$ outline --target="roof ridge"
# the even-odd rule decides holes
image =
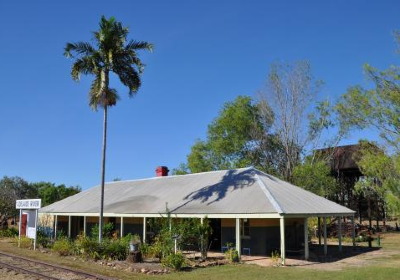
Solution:
[[[278,213],[278,214],[282,214],[283,212],[283,210],[279,203],[260,178],[256,172],[254,175],[256,178],[262,190],[267,197],[269,201],[270,201],[272,205]],[[258,171],[257,168],[256,170]]]
[[[180,177],[185,176],[192,176],[205,174],[216,173],[225,172],[233,170],[239,171],[237,170],[244,170],[249,169],[247,170],[254,169],[259,171],[252,166],[248,166],[250,167],[238,168],[232,169],[218,170],[202,172],[195,173],[191,173],[180,175],[179,175],[159,176],[146,178],[135,179],[127,180],[113,181],[105,182],[105,184],[111,184],[125,182],[132,182],[149,180],[153,180],[164,179]],[[99,186],[100,185],[96,185],[95,187]]]

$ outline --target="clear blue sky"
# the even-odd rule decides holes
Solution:
[[[0,103],[0,176],[20,176],[30,181],[44,180],[87,188],[99,183],[100,175],[102,114],[93,112],[88,106],[87,97],[90,78],[85,78],[78,84],[72,81],[69,74],[71,62],[63,57],[63,47],[67,41],[90,40],[92,31],[96,30],[101,15],[114,16],[130,28],[131,38],[153,42],[156,50],[150,54],[142,53],[142,59],[147,65],[143,77],[143,85],[135,99],[127,99],[125,88],[115,84],[123,99],[109,113],[109,138],[107,166],[107,181],[115,178],[130,179],[154,176],[156,165],[167,165],[172,169],[185,159],[195,139],[204,137],[209,123],[217,114],[222,104],[240,95],[253,95],[263,86],[270,64],[275,61],[310,60],[315,76],[327,82],[322,94],[334,99],[345,91],[348,86],[365,82],[362,72],[362,64],[367,62],[380,68],[399,63],[392,32],[400,27],[400,1],[188,1],[1,1],[0,6]],[[374,137],[369,131],[355,134],[343,143],[354,143],[361,137]]]

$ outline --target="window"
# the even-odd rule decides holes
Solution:
[[[241,227],[240,225],[241,235],[243,237],[249,237],[250,235],[250,223],[249,219],[241,219]]]

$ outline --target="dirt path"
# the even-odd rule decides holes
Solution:
[[[314,245],[310,248],[310,261],[306,261],[300,256],[297,258],[292,258],[288,257],[286,260],[286,266],[289,266],[328,271],[336,271],[351,267],[360,267],[368,265],[387,266],[400,266],[400,232],[398,233],[386,233],[381,235],[382,240],[381,244],[381,248],[374,247],[371,249],[367,248],[365,243],[360,246],[356,246],[355,252],[350,244],[343,244],[343,252],[339,254],[336,242],[328,243],[328,257],[323,256],[322,246]],[[274,265],[273,261],[268,257],[248,257],[246,256],[242,258],[246,264],[254,264],[262,266],[270,266]]]

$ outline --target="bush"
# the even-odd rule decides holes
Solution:
[[[45,248],[50,248],[52,244],[51,242],[51,238],[48,235],[48,234],[43,228],[39,227],[37,231],[37,244],[42,247]]]
[[[102,232],[103,232],[103,238],[112,238],[113,236],[114,228],[114,224],[112,223],[108,223],[104,224]],[[91,237],[94,239],[98,239],[99,235],[99,227],[97,224],[93,226],[91,232]]]
[[[32,248],[33,240],[29,238],[25,237],[21,237],[20,241],[19,241],[18,241],[18,237],[16,237],[16,241],[18,245],[18,242],[19,242],[19,247],[22,248],[28,248],[28,249]]]
[[[13,227],[12,227],[5,229],[1,229],[0,232],[0,237],[14,237],[19,235],[18,229]]]
[[[238,251],[233,248],[229,248],[226,252],[225,250],[225,259],[229,261],[231,263],[235,263],[239,262],[239,256]]]
[[[172,268],[175,270],[180,270],[185,264],[185,258],[182,254],[178,253],[176,254],[171,254],[167,256],[162,259],[162,264],[163,266]]]
[[[98,257],[97,256],[98,249],[99,245],[98,241],[85,236],[79,235],[76,240],[75,243],[76,250],[78,254],[85,255],[94,258]]]
[[[144,243],[139,246],[139,250],[141,253],[143,257],[143,258],[147,258],[152,256],[151,253],[151,246],[145,243]]]
[[[119,260],[126,260],[128,253],[129,240],[131,239],[131,235],[129,235],[121,239],[112,240],[108,239],[103,239],[101,243],[94,239],[90,239],[89,237],[79,236],[75,242],[76,251],[78,254],[87,256],[96,260],[100,259]]]
[[[74,243],[73,243],[69,240],[65,238],[64,238],[54,242],[53,247],[52,249],[60,255],[63,256],[74,254],[75,248]]]
[[[104,250],[103,254],[103,258],[106,258],[114,260],[126,260],[128,253],[129,244],[127,240],[121,239],[117,239],[119,240],[116,240],[105,242]]]
[[[370,236],[366,235],[360,235],[355,238],[355,242],[366,242],[375,240]]]

